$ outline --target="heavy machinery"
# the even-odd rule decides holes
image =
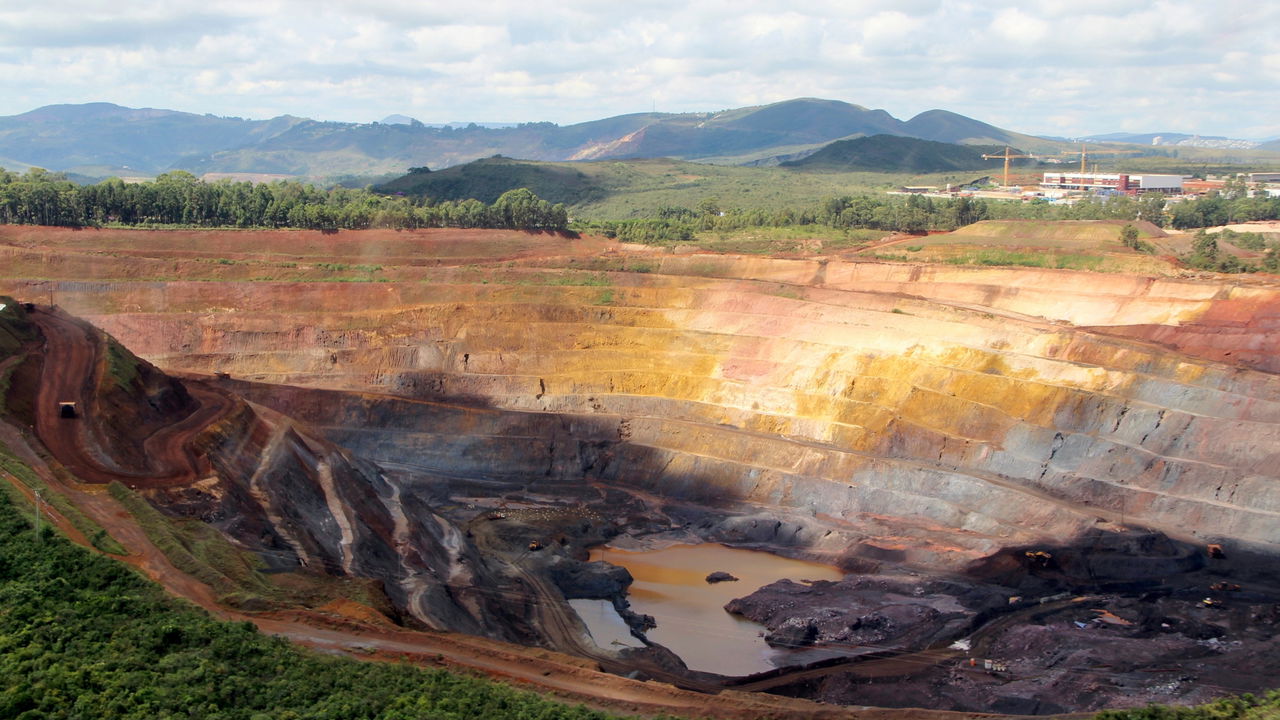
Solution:
[[[1034,155],[1026,154],[1014,154],[1010,147],[1007,145],[1003,154],[982,154],[984,159],[1004,159],[1003,181],[1002,186],[1009,187],[1009,172],[1011,159],[1034,158]]]
[[[1080,173],[1083,174],[1087,172],[1087,160],[1090,155],[1110,155],[1133,154],[1139,154],[1143,151],[1137,150],[1111,149],[1099,149],[1089,150],[1084,142],[1082,142],[1080,151],[1070,151],[1063,153],[1057,157],[1079,154],[1080,158]]]
[[[1033,551],[1027,551],[1023,554],[1035,565],[1043,567],[1047,567],[1050,563],[1052,559],[1052,554],[1041,550],[1037,550]]]

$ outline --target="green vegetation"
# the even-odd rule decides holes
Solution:
[[[106,347],[107,377],[111,378],[121,390],[128,392],[134,383],[138,381],[139,375],[138,364],[140,360],[121,345],[112,337],[106,336]]]
[[[862,170],[923,173],[954,171],[980,171],[991,166],[991,161],[983,158],[983,154],[992,154],[1003,151],[1003,147],[962,145],[892,135],[876,135],[834,142],[801,159],[783,162],[782,167],[807,170]],[[1014,154],[1023,154],[1015,149]]]
[[[201,717],[211,720],[260,720],[466,718],[604,719],[603,712],[563,705],[493,682],[439,670],[326,657],[297,648],[281,638],[263,636],[249,623],[219,622],[185,602],[173,599],[124,565],[74,546],[45,525],[39,539],[6,495],[0,494],[0,717],[33,720],[67,717],[112,719]]]
[[[1254,232],[1238,232],[1225,228],[1216,233],[1216,238],[1221,242],[1226,242],[1240,248],[1253,251],[1263,251],[1267,248],[1266,240],[1262,233]]]
[[[377,192],[389,194],[401,193],[433,198],[437,202],[475,199],[485,203],[493,203],[505,192],[518,188],[526,188],[549,201],[571,205],[580,205],[600,198],[605,191],[581,170],[570,164],[521,162],[500,156],[496,156],[432,172],[424,168],[416,168],[407,175],[376,187]]]
[[[1097,271],[1102,268],[1106,258],[1093,255],[1022,252],[992,248],[976,250],[955,257],[945,258],[944,263],[959,265],[1015,266],[1085,270]]]
[[[1268,197],[1249,192],[1243,180],[1237,178],[1227,182],[1222,192],[1211,192],[1199,198],[1171,204],[1168,210],[1171,226],[1180,229],[1210,227],[1248,221],[1280,219],[1280,197]]]
[[[109,493],[129,511],[147,536],[179,570],[210,586],[219,596],[219,601],[234,606],[238,606],[277,594],[275,588],[265,581],[258,572],[264,566],[258,559],[233,547],[222,534],[212,527],[198,520],[169,518],[158,511],[144,499],[119,483],[109,485]]]
[[[1124,246],[1137,251],[1150,254],[1154,253],[1156,249],[1154,246],[1140,239],[1139,234],[1139,230],[1134,226],[1130,224],[1125,224],[1120,231],[1120,240]]]
[[[792,228],[790,239],[812,238],[816,232],[825,235],[840,234],[848,247],[880,236],[857,231],[882,231],[923,232],[927,230],[950,230],[986,218],[989,213],[989,204],[964,197],[952,199],[937,199],[920,196],[847,195],[827,198],[817,205],[799,211],[789,208],[773,212],[762,210],[722,209],[718,198],[703,198],[696,210],[683,207],[665,207],[658,210],[659,218],[642,220],[579,222],[580,229],[629,242],[664,245],[693,242],[697,238],[701,246],[710,248],[706,233],[716,233],[721,240],[728,240],[728,234],[763,228]],[[719,249],[738,252],[733,246],[725,246]],[[767,252],[774,248],[763,247],[754,251]]]
[[[97,549],[110,554],[123,555],[128,552],[99,525],[84,514],[61,494],[50,490],[47,484],[27,465],[17,458],[7,446],[0,442],[0,470],[17,479],[33,491],[40,491],[47,503],[51,506],[87,538]],[[0,479],[0,487],[4,487],[11,497],[24,500],[22,495],[4,479]]]
[[[546,286],[591,286],[606,287],[612,285],[612,281],[609,276],[601,272],[594,273],[566,271],[562,273],[551,273],[543,276],[538,284]]]
[[[506,191],[490,205],[474,200],[431,204],[418,199],[336,187],[324,191],[299,182],[258,183],[222,181],[206,183],[183,171],[165,173],[152,182],[126,183],[115,177],[93,185],[77,185],[61,175],[35,168],[22,175],[0,170],[0,219],[1,223],[70,226],[117,224],[128,226],[163,226],[336,229],[446,227],[476,227],[555,231],[567,230],[568,218],[566,207],[545,202],[526,189]]]
[[[1138,709],[1104,711],[1094,716],[1094,720],[1275,720],[1280,717],[1280,691],[1271,691],[1260,697],[1249,694],[1236,697],[1227,697],[1203,705],[1192,707],[1175,707],[1152,705]]]
[[[26,342],[32,340],[35,336],[22,305],[12,297],[0,295],[0,305],[5,305],[4,310],[0,311],[0,357],[5,357],[18,353]],[[3,395],[0,395],[0,403],[3,403]]]
[[[1218,241],[1220,237],[1229,241],[1234,241],[1242,235],[1247,236],[1256,234],[1236,233],[1226,230],[1212,235],[1202,229],[1195,234],[1191,252],[1180,259],[1189,267],[1226,273],[1235,273],[1256,272],[1262,270],[1273,273],[1280,272],[1280,243],[1272,243],[1270,247],[1266,247],[1260,263],[1250,262],[1220,250]],[[1243,242],[1252,243],[1251,239],[1247,237]],[[1257,241],[1262,242],[1260,235]],[[1222,233],[1232,233],[1227,236]]]

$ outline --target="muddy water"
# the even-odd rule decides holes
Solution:
[[[610,601],[595,599],[573,599],[568,602],[587,626],[595,643],[605,649],[617,649],[623,647],[644,647],[643,643],[631,635],[629,627],[619,615]]]
[[[764,585],[783,578],[795,580],[838,580],[844,575],[835,567],[779,557],[768,553],[730,548],[716,544],[680,545],[652,551],[628,551],[605,547],[592,550],[591,560],[604,560],[627,568],[635,579],[628,596],[634,611],[654,616],[658,625],[646,635],[679,655],[690,668],[729,675],[743,675],[821,657],[814,651],[773,650],[763,641],[764,626],[731,615],[722,608],[731,599],[747,595]],[[704,578],[713,571],[726,571],[739,578],[738,582],[707,583]]]

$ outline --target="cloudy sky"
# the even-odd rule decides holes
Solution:
[[[322,0],[159,0],[136,2],[0,0],[0,115],[16,114],[47,104],[97,101],[256,118],[289,113],[318,119],[366,122],[399,112],[427,122],[547,120],[564,124],[637,111],[711,111],[805,96],[837,99],[887,111],[903,120],[930,108],[944,108],[1017,131],[1068,136],[1115,131],[1172,131],[1251,138],[1280,137],[1280,3],[1264,0],[1065,0],[1006,3],[995,0],[636,0],[632,2],[522,0],[333,2]]]

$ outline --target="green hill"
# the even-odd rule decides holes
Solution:
[[[940,142],[967,145],[1016,146],[1032,152],[1055,152],[1063,149],[1062,143],[1006,130],[991,125],[950,111],[935,109],[918,114],[903,125],[905,135]]]
[[[996,152],[999,148],[962,145],[886,135],[876,135],[871,137],[837,141],[804,158],[781,163],[781,167],[802,170],[866,170],[884,172],[906,172],[919,173],[990,169],[992,161],[983,159],[982,154]]]
[[[436,201],[475,199],[491,204],[506,191],[518,188],[527,188],[548,202],[579,205],[603,198],[609,191],[604,185],[571,165],[529,162],[496,156],[434,172],[421,169],[377,187],[378,192],[394,194],[399,193],[424,196]]]

